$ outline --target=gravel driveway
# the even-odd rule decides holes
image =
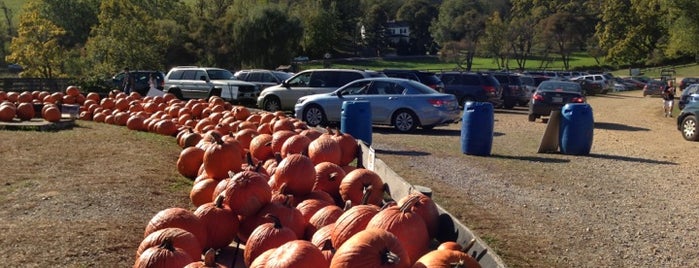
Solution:
[[[513,110],[496,110],[492,157],[479,157],[460,154],[460,124],[419,132],[396,139],[394,130],[375,127],[372,146],[377,150],[377,155],[407,180],[431,186],[439,203],[440,193],[461,199],[461,203],[451,204],[451,211],[496,249],[509,267],[699,267],[699,231],[697,227],[699,216],[699,186],[696,178],[699,170],[694,163],[699,143],[684,141],[676,127],[676,118],[663,118],[661,98],[642,97],[640,90],[589,97],[588,101],[593,108],[595,124],[593,146],[589,156],[575,156],[559,154],[538,154],[537,149],[546,125],[540,121],[528,123],[526,107],[518,107]]]

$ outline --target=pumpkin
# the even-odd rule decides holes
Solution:
[[[7,105],[0,105],[0,121],[5,122],[11,122],[15,116],[16,114],[16,110],[13,106]]]
[[[399,267],[403,268],[410,267],[411,263],[408,255],[403,246],[396,236],[386,230],[373,228],[364,230],[359,232],[353,236],[337,249],[333,258],[330,264],[330,268],[380,267]]]
[[[145,237],[140,243],[136,253],[137,258],[148,248],[160,245],[165,240],[169,238],[175,248],[180,248],[189,255],[193,259],[199,259],[203,248],[199,243],[199,241],[192,233],[180,228],[164,228],[154,232]]]
[[[19,119],[24,121],[31,120],[35,115],[34,105],[30,102],[22,102],[17,105],[16,110],[16,115]]]
[[[285,243],[274,250],[262,265],[261,267],[267,267],[304,268],[311,267],[324,268],[330,266],[327,260],[321,252],[319,248],[315,247],[311,242],[303,240],[294,240]]]
[[[50,106],[43,110],[42,115],[43,119],[50,122],[56,122],[60,121],[61,117],[61,111],[55,106]],[[106,121],[106,115],[104,118],[105,118]]]
[[[369,222],[379,211],[379,207],[372,205],[354,205],[337,218],[335,222],[335,227],[332,231],[331,238],[334,247],[338,248],[350,238],[357,233],[365,229]]]
[[[330,243],[330,247],[335,248],[332,245],[331,239],[332,231],[335,227],[335,223],[331,223],[318,229],[313,235],[310,239],[311,242],[319,248],[322,249],[326,246],[325,243]]]
[[[271,147],[272,145],[272,150],[276,153],[280,153],[283,145],[286,140],[296,134],[294,131],[290,130],[281,130],[279,131],[273,132],[272,136]]]
[[[246,170],[235,174],[229,179],[222,180],[217,186],[212,199],[219,195],[224,195],[224,204],[228,205],[234,213],[243,216],[251,216],[256,214],[259,210],[270,202],[272,194],[272,190],[267,183],[266,177],[260,173]]]
[[[335,205],[330,205],[324,207],[315,212],[308,222],[305,238],[310,239],[314,235],[317,230],[325,226],[336,222],[336,220],[344,213],[343,209]]]
[[[193,184],[192,188],[190,191],[190,199],[193,205],[197,207],[210,202],[213,200],[213,193],[215,189],[219,182],[216,180],[205,175],[199,175]]]
[[[204,226],[207,232],[208,243],[203,246],[206,248],[212,248],[219,249],[228,246],[236,237],[239,226],[239,219],[228,206],[224,205],[224,196],[218,196],[214,201],[200,206],[195,210],[194,215],[198,217]]]
[[[413,268],[445,267],[446,268],[479,268],[482,266],[472,257],[467,253],[457,250],[444,249],[440,250],[434,250],[420,257],[413,266]]]
[[[162,135],[170,136],[174,136],[176,135],[178,131],[177,126],[173,121],[164,119],[158,122],[155,126],[155,132]]]
[[[129,130],[144,131],[145,131],[145,129],[144,120],[146,119],[141,116],[137,115],[131,115],[126,122],[126,126]]]
[[[410,260],[416,260],[428,251],[430,240],[426,225],[421,216],[413,212],[413,207],[420,197],[413,196],[401,206],[393,206],[387,207],[378,212],[367,224],[367,229],[372,228],[377,228],[386,230],[395,235],[402,244],[409,256]]]
[[[292,154],[283,159],[277,166],[274,172],[274,176],[276,184],[272,186],[273,190],[286,183],[288,192],[294,195],[304,195],[311,192],[315,183],[316,175],[313,163],[309,157],[299,154]]]
[[[192,146],[194,146],[202,140],[202,135],[193,131],[192,128],[187,127],[182,133],[183,133],[180,140],[179,144],[181,148],[186,148]]]
[[[439,230],[439,212],[437,206],[433,200],[429,197],[419,192],[413,192],[400,199],[397,203],[398,206],[401,206],[410,200],[411,198],[415,197],[418,199],[412,207],[412,211],[421,216],[425,222],[430,237],[435,238]]]
[[[334,205],[334,203],[325,200],[313,199],[307,199],[297,204],[296,208],[300,211],[303,216],[305,221],[309,222],[311,218],[316,212],[322,208],[330,205]]]
[[[222,140],[222,136],[218,135],[214,135],[214,143],[208,148],[206,150],[204,154],[203,163],[205,172],[214,179],[222,179],[228,177],[229,172],[238,172],[242,170],[243,154],[239,143],[227,143]]]
[[[352,135],[345,133],[341,133],[340,131],[336,131],[332,138],[337,141],[340,146],[341,156],[339,164],[341,166],[347,165],[353,161],[356,158],[359,151],[359,146],[356,139]]]
[[[197,216],[194,215],[191,211],[181,208],[173,207],[175,208],[168,208],[160,211],[153,217],[151,219],[147,225],[144,232],[144,237],[158,230],[171,227],[180,228],[190,232],[198,239],[200,245],[205,245],[208,239],[206,230]]]
[[[364,198],[364,194],[370,186],[371,188],[370,194],[367,198],[366,203],[369,204],[380,205],[383,198],[384,185],[379,175],[372,171],[367,169],[356,169],[347,173],[342,180],[339,187],[339,192],[343,201],[350,201],[354,204],[360,204]]]
[[[274,156],[274,152],[271,146],[272,139],[272,135],[270,134],[263,133],[258,130],[259,134],[252,139],[249,146],[249,150],[254,158],[259,160],[264,161],[268,159],[272,159]]]
[[[245,244],[244,261],[247,266],[250,266],[254,259],[267,250],[278,247],[289,241],[295,240],[298,238],[294,232],[294,231],[283,225],[277,217],[271,214],[267,214],[263,216],[273,222],[260,224],[250,235]]]
[[[316,172],[316,179],[312,190],[320,190],[328,193],[332,196],[337,200],[341,200],[341,197],[339,193],[339,189],[342,179],[345,177],[346,173],[342,168],[342,167],[334,163],[328,162],[322,162],[315,165],[314,168]]]
[[[440,250],[448,249],[451,250],[462,250],[463,248],[460,244],[453,241],[447,241],[440,243],[437,249]]]
[[[185,268],[227,268],[227,266],[216,262],[216,250],[212,248],[210,249],[209,249],[205,252],[203,260],[193,262],[184,267]]]
[[[188,147],[181,151],[178,158],[176,165],[179,173],[186,178],[193,179],[197,177],[199,169],[203,163],[205,151],[203,149],[196,147]]]
[[[284,141],[280,151],[282,157],[286,157],[292,154],[299,154],[308,155],[308,147],[311,141],[308,137],[299,134],[295,134]]]
[[[246,129],[242,129],[238,131],[235,133],[235,137],[240,143],[243,148],[249,150],[252,139],[259,134],[256,130],[247,128]]]
[[[307,137],[312,141],[320,137],[320,136],[324,133],[314,128],[310,128],[302,131],[299,134]]]
[[[241,222],[241,225],[238,236],[242,241],[247,241],[250,235],[258,225],[272,221],[266,215],[270,214],[278,218],[282,224],[290,229],[295,233],[296,237],[300,239],[304,237],[306,228],[308,224],[304,219],[300,211],[291,205],[293,201],[293,196],[287,195],[287,197],[284,201],[271,202],[266,205],[255,215],[249,217],[245,217]]]
[[[285,117],[279,118],[274,122],[274,123],[271,128],[272,129],[272,133],[275,133],[282,130],[286,130],[293,131],[295,128],[292,119],[288,117],[284,116]]]
[[[171,239],[165,239],[159,246],[146,249],[137,259],[133,267],[136,268],[175,267],[184,267],[193,261],[192,257],[179,248],[173,247]]]
[[[329,162],[339,164],[341,160],[342,154],[340,145],[337,140],[332,139],[330,135],[322,135],[322,136],[314,140],[309,144],[308,149],[308,155],[311,159],[315,165],[322,162]]]

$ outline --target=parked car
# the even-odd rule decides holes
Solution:
[[[234,73],[234,75],[237,79],[255,84],[259,86],[260,90],[262,90],[265,88],[279,84],[293,76],[293,73],[272,70],[260,69],[247,69],[245,70],[240,70]]]
[[[364,78],[385,76],[384,74],[373,71],[367,71],[351,69],[310,69],[298,73],[278,85],[269,87],[263,90],[257,100],[257,106],[262,109],[269,111],[286,110],[293,110],[297,100],[303,96],[322,93],[329,93],[350,82],[359,79]]]
[[[469,101],[488,102],[492,103],[496,107],[502,106],[502,87],[496,78],[489,73],[471,72],[450,71],[448,72],[443,72],[439,74],[440,79],[445,83],[445,93],[454,94],[459,102],[459,105],[463,107],[465,103]]]
[[[531,95],[526,94],[526,91],[524,86],[518,75],[513,73],[505,72],[494,72],[490,73],[498,80],[503,89],[502,98],[504,108],[509,109],[513,108],[516,104],[524,105],[528,102]]]
[[[461,109],[460,111],[456,97],[451,94],[441,93],[417,81],[399,78],[381,77],[355,80],[333,92],[300,97],[294,109],[296,117],[301,119],[311,126],[324,125],[330,122],[339,122],[341,118],[341,113],[343,102],[356,100],[369,101],[371,109],[372,124],[383,125],[390,125],[401,132],[411,132],[417,127],[425,129],[430,129],[436,126],[459,122]]]
[[[535,77],[528,75],[522,74],[521,73],[519,78],[522,83],[522,84],[525,89],[525,91],[527,98],[526,102],[522,103],[519,103],[520,106],[527,106],[530,100],[532,95],[536,89],[537,85],[537,81],[536,81]]]
[[[164,87],[166,92],[172,93],[180,99],[205,99],[214,96],[219,96],[228,101],[240,103],[253,103],[260,91],[259,87],[253,83],[237,80],[230,71],[221,68],[188,66],[172,67],[165,77]]]
[[[688,86],[682,92],[679,99],[678,103],[678,107],[680,110],[684,108],[687,104],[691,102],[695,102],[699,101],[699,84],[695,83]]]
[[[646,87],[645,85],[643,91],[643,96],[662,96],[662,93],[666,85],[666,82],[658,80],[651,80],[646,83]]]
[[[131,70],[130,73],[134,79],[134,83],[133,90],[145,97],[150,87],[149,82],[151,74],[155,74],[157,83],[157,87],[160,91],[164,89],[164,76],[163,72],[159,71],[149,70]],[[121,89],[126,74],[122,71],[114,75],[111,79],[111,85],[115,88]]]
[[[597,94],[601,94],[604,90],[604,88],[603,84],[599,83],[598,83],[584,79],[579,79],[577,80],[572,80],[570,81],[576,82],[580,85],[584,96],[592,96]]]
[[[582,89],[579,83],[570,81],[561,81],[549,80],[541,83],[533,95],[529,105],[529,109],[528,120],[532,122],[542,116],[548,116],[552,111],[559,110],[567,103],[585,103],[586,99],[582,93]]]
[[[433,72],[413,70],[389,69],[385,69],[381,72],[390,77],[403,78],[417,81],[422,83],[439,92],[444,92],[444,84],[438,76]]]
[[[626,77],[628,78],[622,78],[624,82],[628,85],[631,85],[633,90],[642,90],[646,83],[642,81],[631,77]]]
[[[699,141],[699,135],[697,132],[697,118],[699,118],[699,102],[691,102],[684,107],[677,118],[677,129],[681,132],[684,139],[690,141]]]
[[[690,85],[693,84],[699,83],[699,78],[695,77],[686,77],[682,79],[681,79],[679,84],[678,86],[679,90],[683,90]]]
[[[585,75],[572,78],[569,80],[574,81],[584,79],[594,83],[599,83],[602,87],[603,88],[601,94],[606,94],[614,89],[614,85],[611,77],[606,76],[602,74],[588,74],[590,75]]]

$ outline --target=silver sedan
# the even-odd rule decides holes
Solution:
[[[334,92],[328,93],[311,95],[300,98],[295,106],[295,116],[311,126],[326,125],[331,122],[340,122],[341,118],[343,102],[348,101],[366,101],[370,103],[372,124],[394,126],[399,132],[410,132],[417,128],[430,129],[436,126],[457,123],[460,119],[461,111],[454,95],[437,92],[431,88],[415,81],[399,78],[382,77],[378,78],[369,78],[356,80],[345,85]]]

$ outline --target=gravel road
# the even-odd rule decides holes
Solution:
[[[453,211],[480,236],[491,240],[509,267],[699,267],[699,231],[697,227],[699,216],[699,184],[696,179],[699,170],[694,163],[699,143],[684,141],[676,127],[676,119],[663,117],[661,98],[642,97],[640,90],[589,97],[588,101],[593,109],[595,123],[593,145],[590,155],[537,154],[537,149],[546,125],[540,121],[528,123],[524,106],[509,111],[496,109],[492,157],[479,157],[460,154],[460,124],[434,130],[441,135],[431,135],[426,131],[396,139],[397,133],[386,129],[374,129],[373,142],[379,157],[409,181],[420,180],[419,176],[428,176],[434,181],[432,187],[452,189],[458,195],[466,197],[464,211]],[[421,170],[407,172],[412,167]]]

